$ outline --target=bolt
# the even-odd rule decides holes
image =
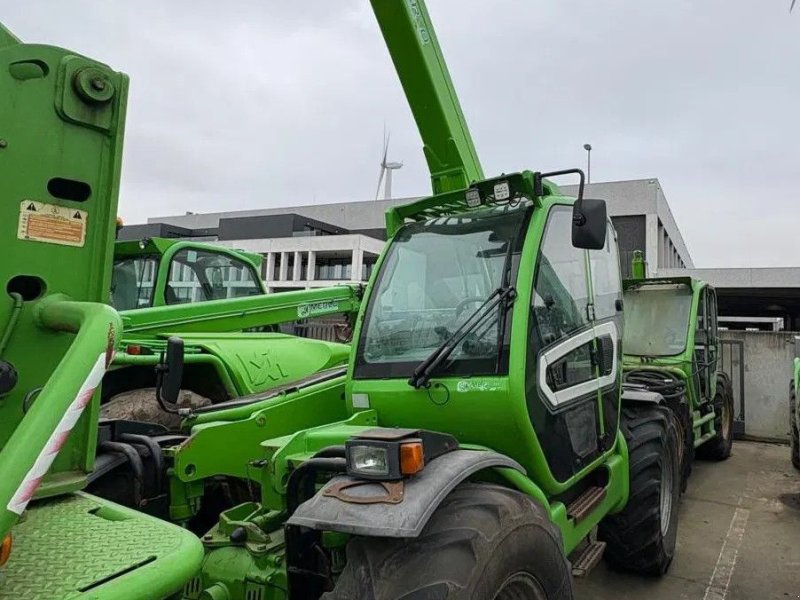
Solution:
[[[102,91],[105,89],[106,85],[105,81],[102,79],[98,77],[95,78],[91,80],[91,87],[97,91]]]
[[[8,146],[8,142],[4,139],[0,139],[0,149],[6,148]]]

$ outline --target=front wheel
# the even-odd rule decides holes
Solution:
[[[677,533],[678,507],[680,488],[680,470],[678,456],[678,437],[674,419],[669,409],[659,405],[632,405],[624,408],[620,425],[628,447],[630,492],[627,504],[620,513],[606,517],[600,524],[598,533],[600,538],[607,542],[606,559],[613,568],[653,576],[661,575],[666,572],[674,556]]]
[[[347,563],[333,591],[323,595],[322,600],[573,600],[571,571],[564,553],[560,534],[541,507],[523,494],[500,486],[465,483],[457,487],[437,509],[417,539],[355,538],[347,545]]]

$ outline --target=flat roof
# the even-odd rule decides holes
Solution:
[[[361,201],[292,206],[207,213],[176,215],[149,218],[147,223],[164,223],[190,229],[217,228],[221,219],[230,218],[275,215],[293,213],[317,220],[352,231],[376,229],[383,229],[385,225],[384,214],[388,208],[414,201],[416,196],[386,200]],[[609,216],[614,217],[641,215],[656,215],[686,266],[693,266],[690,254],[671,211],[658,178],[638,179],[586,184],[585,196],[605,199],[608,203]],[[577,185],[559,186],[564,194],[577,195]]]

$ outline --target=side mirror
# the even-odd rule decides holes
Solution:
[[[600,250],[605,248],[607,224],[607,211],[605,201],[601,200],[584,199],[585,175],[581,169],[569,169],[565,170],[543,173],[537,172],[533,174],[533,184],[534,194],[538,199],[545,195],[544,179],[548,177],[553,177],[576,173],[579,177],[579,184],[577,198],[573,208],[572,243],[575,248],[590,250]]]
[[[171,336],[167,342],[166,352],[162,353],[160,362],[156,367],[156,393],[160,406],[167,412],[175,413],[179,411],[175,407],[181,390],[184,364],[184,344],[182,338]]]
[[[574,247],[589,250],[600,250],[605,247],[607,231],[607,209],[605,200],[585,199],[580,199],[574,204],[573,211],[572,236],[572,243]]]

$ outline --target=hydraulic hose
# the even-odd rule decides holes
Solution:
[[[164,474],[163,463],[163,452],[161,447],[155,440],[150,437],[143,435],[128,433],[120,435],[121,440],[129,444],[140,444],[146,447],[150,453],[153,461],[156,474],[156,480],[157,492],[161,493],[163,485]]]
[[[346,459],[342,457],[326,458],[319,457],[310,459],[299,466],[290,474],[286,489],[286,504],[289,517],[294,513],[298,506],[312,495],[316,477],[320,472],[333,473],[341,473],[346,472]]]
[[[686,384],[671,373],[663,371],[648,369],[636,369],[625,373],[624,378],[625,383],[641,385],[649,390],[660,394],[668,401],[682,398],[686,392]]]
[[[121,453],[126,456],[134,474],[134,501],[137,507],[141,505],[144,482],[144,465],[141,457],[134,447],[130,444],[112,441],[105,441],[100,444],[100,448],[105,451]]]

